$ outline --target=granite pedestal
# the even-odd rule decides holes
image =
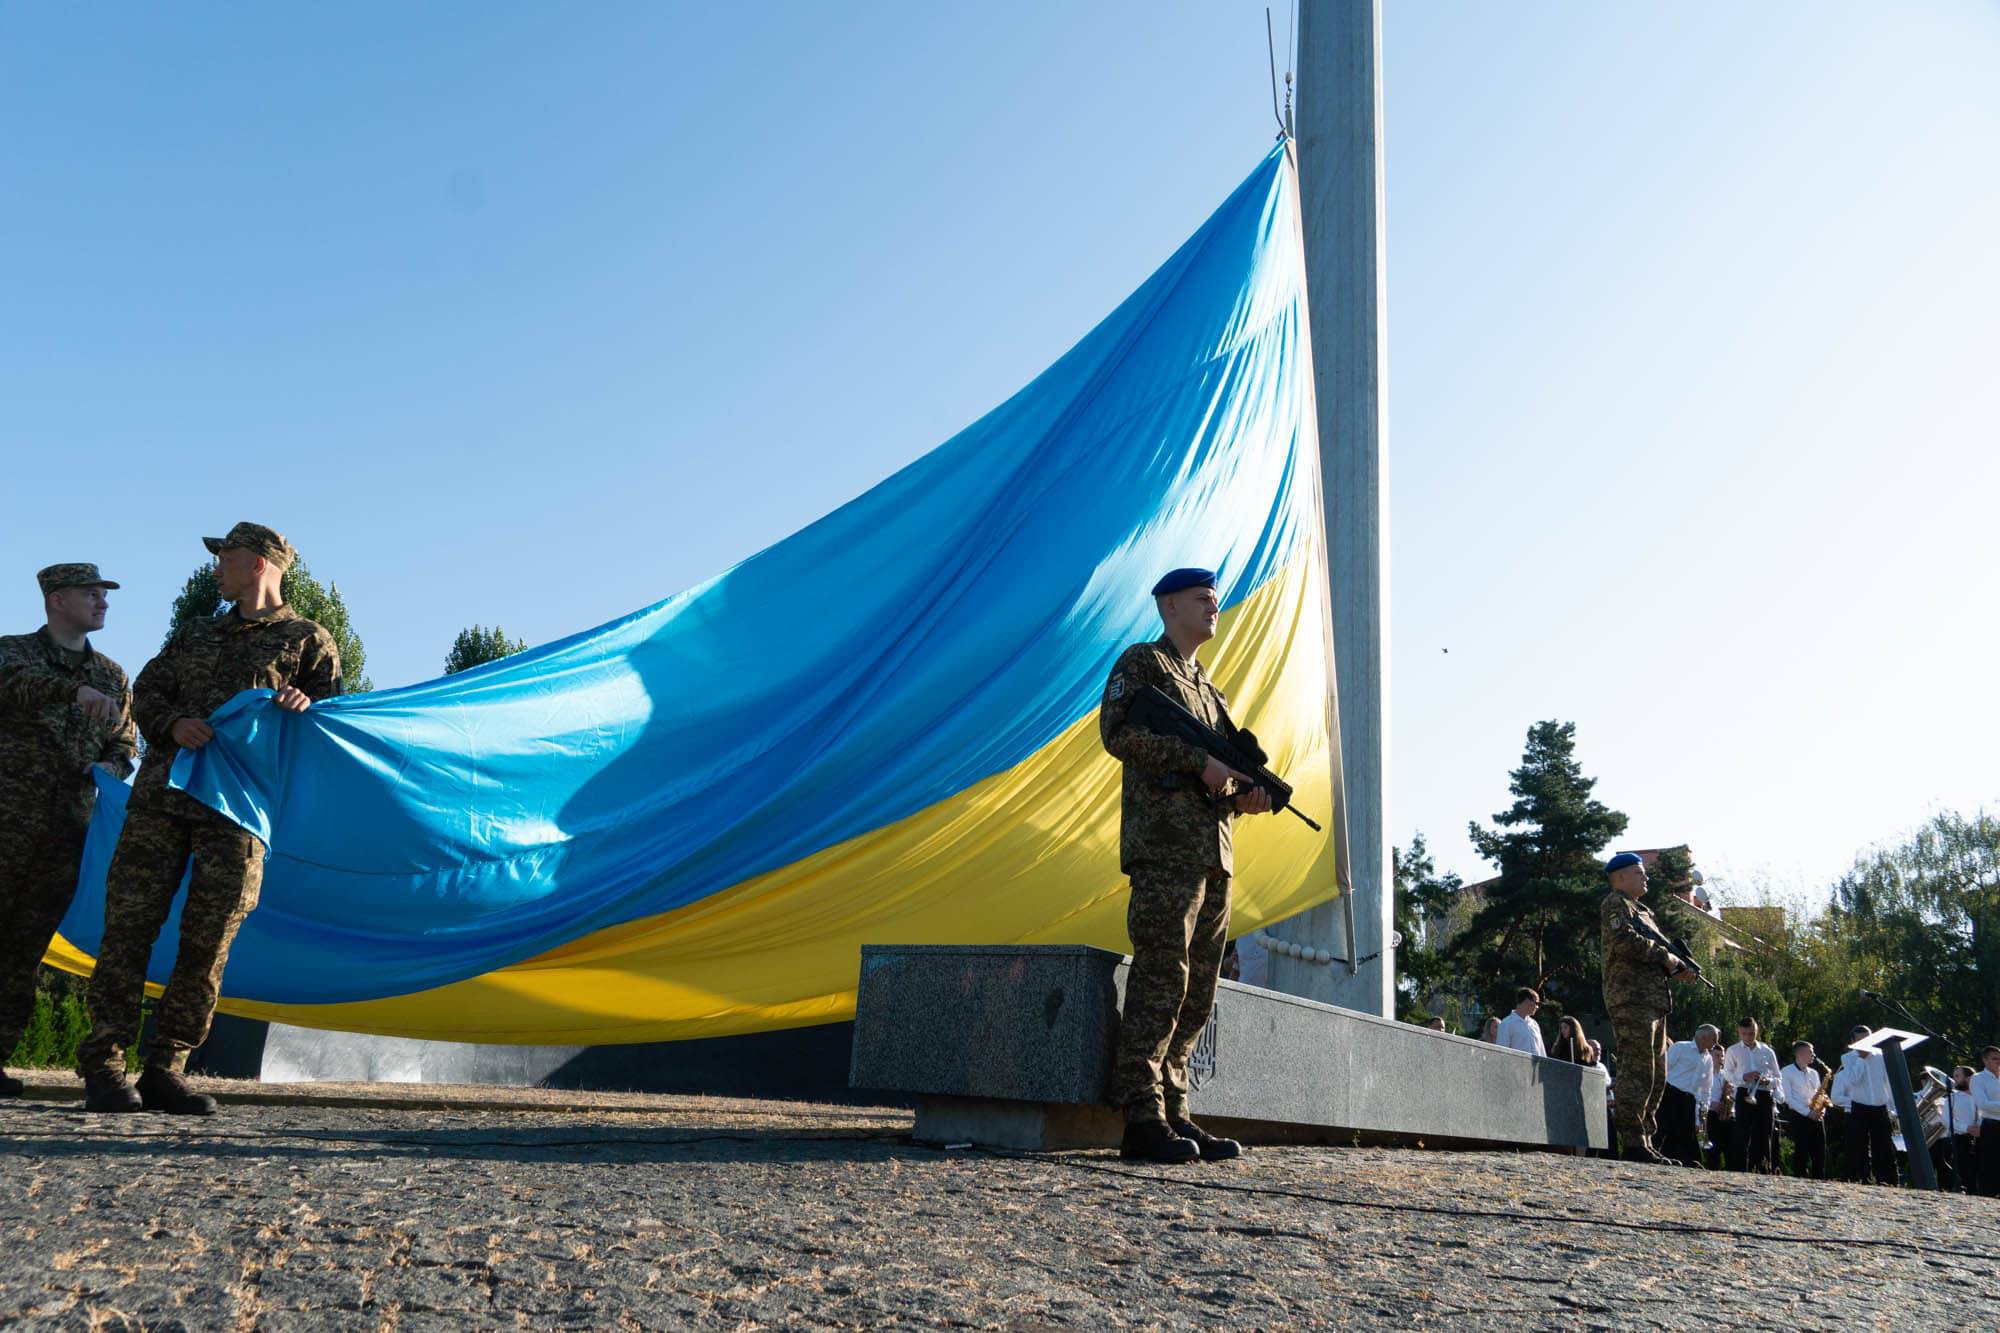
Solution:
[[[1127,965],[1118,955],[1080,946],[870,946],[863,949],[850,1079],[855,1089],[915,1096],[918,1140],[1036,1149],[1114,1145],[1123,1123],[1106,1102]],[[1190,1113],[1237,1137],[1264,1142],[1419,1142],[1439,1146],[1605,1147],[1608,1143],[1604,1072],[1224,980],[1191,1066]]]

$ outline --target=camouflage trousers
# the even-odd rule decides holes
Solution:
[[[1230,876],[1219,872],[1157,870],[1142,867],[1134,869],[1127,927],[1134,954],[1127,981],[1113,1076],[1112,1099],[1132,1124],[1187,1116],[1188,1060],[1211,1011],[1224,952],[1229,915]]]
[[[1618,1059],[1614,1121],[1622,1147],[1628,1152],[1636,1151],[1643,1145],[1650,1145],[1657,1128],[1657,1114],[1665,1089],[1666,1014],[1648,1007],[1620,1006],[1610,1011],[1615,1052]]]
[[[69,819],[20,818],[11,807],[0,812],[0,886],[0,1064],[4,1062],[19,1041],[33,1009],[37,969],[74,896],[86,830]]]
[[[264,847],[247,832],[217,820],[130,808],[107,878],[105,932],[87,1000],[93,1027],[79,1051],[79,1074],[124,1069],[124,1051],[138,1036],[147,963],[192,859],[175,965],[155,1012],[155,1030],[147,1064],[181,1071],[191,1050],[207,1039],[228,950],[241,924],[258,900],[263,870]]]

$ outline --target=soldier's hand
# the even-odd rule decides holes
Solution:
[[[1680,958],[1669,955],[1669,970],[1668,974],[1671,980],[1690,984],[1694,979],[1694,974]]]
[[[1261,787],[1254,787],[1236,797],[1236,807],[1238,812],[1244,814],[1254,814],[1269,813],[1272,807],[1270,794]]]
[[[185,749],[198,749],[207,744],[213,737],[214,731],[205,721],[195,718],[182,718],[174,723],[170,730],[171,737],[178,746]]]
[[[111,722],[117,719],[119,712],[118,704],[108,696],[91,686],[83,685],[77,689],[75,700],[78,707],[89,717],[98,721]]]
[[[275,698],[277,706],[288,711],[297,712],[304,712],[311,706],[312,699],[295,686],[288,686],[278,692]]]
[[[1235,780],[1247,783],[1249,779],[1243,774],[1218,759],[1211,756],[1202,774],[1202,780],[1212,793],[1220,793],[1230,780]]]

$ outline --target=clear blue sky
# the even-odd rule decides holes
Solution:
[[[32,570],[54,559],[94,559],[125,584],[100,645],[135,670],[154,649],[200,536],[247,516],[281,527],[348,597],[379,685],[432,676],[461,625],[496,622],[534,641],[579,630],[696,582],[812,519],[951,434],[1033,376],[1146,276],[1256,162],[1271,138],[1262,6],[1256,5],[436,5],[0,7],[0,443],[10,495],[0,541],[7,629],[38,623]],[[1672,6],[1391,3],[1386,35],[1393,554],[1393,829],[1426,831],[1445,866],[1477,876],[1463,826],[1500,808],[1529,723],[1573,718],[1602,797],[1633,815],[1633,846],[1687,841],[1724,887],[1818,888],[1869,841],[2000,796],[1998,496],[2000,492],[2000,6],[1972,3]]]

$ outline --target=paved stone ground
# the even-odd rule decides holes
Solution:
[[[42,1074],[28,1099],[0,1109],[0,1324],[55,1328],[720,1327],[908,1325],[1043,1328],[1457,1324],[1477,1328],[1993,1325],[2000,1317],[2000,1202],[1843,1185],[1711,1175],[1550,1155],[1313,1148],[1262,1148],[1237,1165],[1168,1171],[1124,1166],[1111,1152],[1024,1157],[910,1147],[907,1112],[706,1099],[394,1088],[244,1088],[272,1105],[231,1105],[212,1121],[84,1114],[72,1081]]]

